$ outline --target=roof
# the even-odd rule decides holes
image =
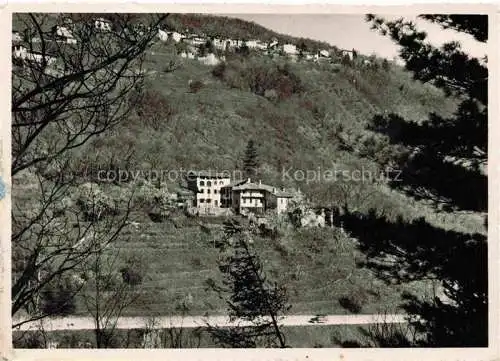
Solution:
[[[186,175],[187,178],[192,177],[201,177],[220,178],[230,178],[230,174],[222,172],[206,171],[188,171]]]
[[[244,183],[233,187],[233,190],[259,190],[266,191],[276,196],[276,197],[291,198],[292,194],[283,190],[281,190],[277,188],[266,184],[250,182],[248,180]]]
[[[233,190],[260,190],[267,191],[271,193],[273,193],[273,187],[260,183],[246,182],[246,183],[233,187]]]
[[[227,185],[226,184],[223,188],[229,187],[234,188],[232,187],[238,186],[247,182],[249,181],[247,180],[238,180],[231,182]]]
[[[175,193],[182,197],[194,197],[195,195],[195,193],[189,190],[183,189],[178,189]]]
[[[276,198],[277,197],[284,198],[292,198],[293,196],[290,192],[279,190],[278,189],[275,193]]]

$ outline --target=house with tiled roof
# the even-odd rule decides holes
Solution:
[[[278,213],[282,213],[287,209],[288,203],[292,196],[290,193],[272,186],[264,184],[261,181],[253,182],[249,179],[231,183],[221,189],[221,194],[224,200],[222,204],[233,209],[237,213],[262,213],[270,209],[274,209]]]

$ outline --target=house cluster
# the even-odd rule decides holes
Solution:
[[[12,55],[13,59],[20,61],[24,61],[33,62],[41,64],[45,61],[47,65],[51,65],[56,62],[57,58],[43,53],[38,51],[32,50],[28,50],[24,45],[20,44],[12,44]]]
[[[293,195],[283,189],[264,184],[260,181],[254,183],[250,178],[244,180],[232,181],[228,175],[223,173],[205,172],[190,172],[187,178],[187,188],[193,192],[195,196],[192,202],[192,206],[200,214],[219,214],[229,209],[238,214],[250,214],[248,213],[260,214],[268,210],[273,210],[279,213],[286,211],[289,202]]]
[[[43,63],[44,60],[50,66],[56,62],[56,57],[52,56],[49,51],[41,52],[36,50],[37,46],[42,40],[38,37],[30,37],[26,34],[22,34],[20,31],[14,30],[12,32],[12,58],[21,61],[27,61],[39,63]],[[48,43],[50,42],[72,44],[77,44],[77,40],[74,36],[72,30],[73,26],[73,22],[71,18],[64,18],[60,24],[52,26],[49,36],[43,40]],[[111,31],[112,29],[112,21],[102,18],[93,19],[93,25],[96,31],[102,32]],[[28,50],[27,44],[31,44]]]
[[[259,51],[268,55],[275,56],[285,56],[295,61],[301,58],[308,61],[320,61],[326,59],[332,59],[334,56],[332,50],[322,49],[315,52],[302,51],[294,44],[287,43],[282,44],[276,39],[266,42],[256,39],[246,40],[222,38],[222,39],[212,37],[212,38],[201,36],[196,34],[182,33],[174,31],[167,31],[160,29],[158,31],[158,39],[163,42],[172,41],[176,43],[185,43],[187,50],[182,51],[179,55],[184,58],[190,59],[194,59],[198,58],[201,62],[208,63],[196,55],[198,47],[205,44],[210,41],[215,49],[220,51],[233,50],[246,47],[250,50]],[[336,59],[346,56],[352,61],[355,56],[355,50],[339,50],[335,55]],[[218,61],[210,61],[208,65],[215,65]]]

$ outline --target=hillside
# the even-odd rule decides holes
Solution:
[[[170,194],[184,184],[178,175],[188,170],[238,171],[242,169],[245,148],[249,140],[255,140],[259,161],[258,177],[262,182],[303,192],[315,208],[337,208],[347,203],[352,211],[365,213],[372,209],[390,219],[412,220],[422,217],[436,227],[468,233],[486,233],[481,214],[468,212],[442,212],[431,203],[411,198],[389,187],[387,178],[380,177],[390,164],[390,156],[401,150],[379,134],[366,129],[375,115],[393,113],[413,122],[424,122],[432,112],[447,117],[456,111],[457,101],[431,85],[418,82],[399,66],[375,58],[367,65],[361,57],[350,62],[302,62],[283,57],[270,57],[254,54],[227,54],[224,61],[215,66],[205,66],[195,59],[183,59],[176,54],[175,46],[158,41],[147,51],[143,68],[147,76],[143,88],[130,96],[140,96],[142,100],[125,122],[98,136],[71,152],[70,163],[79,184],[92,182],[111,200],[123,200],[134,193],[131,216],[132,225],[127,226],[111,250],[120,256],[119,266],[123,266],[131,256],[139,259],[143,266],[144,281],[141,290],[142,302],[125,312],[131,315],[174,314],[185,299],[190,299],[190,312],[195,315],[224,312],[225,303],[206,291],[206,279],[220,277],[216,267],[217,253],[212,243],[221,236],[221,219],[192,218],[178,210],[170,210],[158,220],[150,216],[159,193]],[[264,260],[264,265],[270,276],[289,286],[293,314],[398,312],[404,292],[426,297],[433,292],[432,281],[418,279],[407,284],[385,286],[363,263],[365,255],[358,249],[356,240],[336,225],[322,229],[295,229],[284,220],[277,238],[261,235],[256,236],[255,245]],[[207,36],[281,41],[297,44],[305,40],[278,34],[256,24],[230,18],[201,15],[172,14],[165,25],[174,31],[189,31]],[[18,212],[30,210],[39,191],[34,171],[25,171],[13,179],[13,203],[20,205]],[[139,173],[139,181],[114,182],[94,178],[98,170]],[[66,200],[70,208],[81,212],[82,188],[74,186]],[[361,183],[340,175],[366,170],[372,178]],[[361,306],[354,311],[342,305],[341,298],[354,298]],[[56,168],[43,170],[43,175],[51,181],[59,174]],[[307,40],[310,48],[336,45]],[[83,301],[79,298],[75,313],[85,314]],[[339,175],[337,179],[326,178],[332,172]]]

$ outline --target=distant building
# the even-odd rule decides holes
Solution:
[[[341,49],[340,52],[341,57],[345,57],[346,56],[351,60],[353,60],[355,56],[354,57],[354,52],[353,50],[349,50]]]
[[[166,41],[169,40],[169,33],[167,33],[167,32],[160,29],[158,29],[158,35],[157,33],[158,38],[162,41]]]
[[[329,57],[330,55],[328,51],[326,50],[320,50],[318,55],[321,57]]]
[[[204,64],[205,65],[213,66],[218,64],[222,61],[216,57],[215,54],[211,53],[211,54],[206,55],[208,56],[198,58],[198,60]]]
[[[195,46],[198,46],[206,43],[206,39],[203,38],[198,36],[192,36],[187,39],[188,43],[189,43]]]
[[[292,44],[284,44],[283,47],[283,52],[288,55],[296,55],[298,52],[298,50],[296,46]]]
[[[253,49],[257,48],[258,46],[258,41],[256,40],[250,40],[246,42],[247,47]]]
[[[22,45],[13,45],[12,48],[12,54],[14,58],[22,59],[26,58],[28,51],[26,47]]]
[[[77,42],[72,33],[67,27],[61,26],[57,26],[57,25],[52,28],[52,33],[53,35],[56,39],[56,41],[61,41],[70,44],[76,44]]]
[[[110,20],[102,18],[97,18],[99,19],[94,20],[94,25],[95,29],[99,31],[106,32],[112,31],[112,23]]]
[[[171,39],[176,42],[180,42],[181,40],[185,38],[185,36],[177,32],[172,32],[168,34]]]
[[[191,59],[195,59],[195,54],[191,52],[181,52],[180,55],[182,58]]]
[[[216,38],[212,41],[215,48],[221,50],[225,50],[225,46],[226,44],[224,39],[218,39]]]
[[[42,63],[45,59],[47,65],[51,65],[55,63],[57,59],[49,55],[34,51],[29,51],[25,46],[21,45],[14,45],[12,48],[12,55],[13,59],[20,61],[26,61],[31,62]]]
[[[22,36],[19,31],[12,31],[12,42],[21,42],[23,40]]]

